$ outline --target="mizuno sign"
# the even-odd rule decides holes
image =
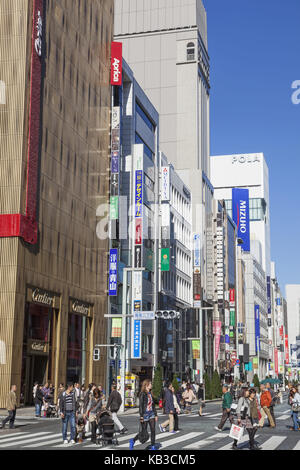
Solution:
[[[250,252],[250,228],[249,205],[249,189],[244,189],[234,188],[232,191],[232,201],[233,215],[233,219],[237,227],[237,237],[242,239],[243,243],[241,246],[244,251]]]

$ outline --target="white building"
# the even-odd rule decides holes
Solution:
[[[286,285],[287,314],[288,316],[288,336],[290,345],[296,345],[297,341],[296,337],[300,337],[300,285]],[[298,360],[295,353],[293,356],[294,361]],[[299,355],[300,357],[300,350]]]
[[[123,43],[123,55],[132,68],[138,81],[160,114],[160,128],[159,141],[160,149],[170,159],[175,169],[190,189],[193,195],[193,233],[201,235],[201,271],[204,300],[212,300],[207,298],[207,275],[211,278],[210,264],[206,262],[207,250],[207,238],[211,234],[213,189],[210,183],[209,144],[209,117],[210,71],[209,58],[207,50],[207,28],[206,13],[201,0],[183,0],[179,1],[161,0],[141,1],[115,0],[115,40]]]
[[[270,212],[269,189],[269,171],[263,153],[255,154],[215,156],[211,157],[211,180],[215,190],[214,197],[219,200],[224,199],[230,216],[232,216],[232,188],[244,188],[249,189],[251,252],[262,266],[262,267],[268,277],[271,273],[270,231]]]

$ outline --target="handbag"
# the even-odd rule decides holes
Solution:
[[[149,438],[149,434],[146,427],[142,422],[140,425],[140,428],[138,436],[138,440],[139,440],[141,444],[143,444],[147,442]]]
[[[238,441],[241,440],[242,436],[243,436],[244,428],[236,425],[234,424],[232,424],[229,436],[231,438]]]
[[[292,411],[295,412],[300,412],[300,404],[298,403],[293,403],[292,406]]]

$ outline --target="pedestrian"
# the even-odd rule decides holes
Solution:
[[[5,428],[6,423],[9,422],[9,429],[13,429],[15,428],[14,424],[16,416],[17,404],[17,395],[16,397],[17,386],[13,384],[7,398],[7,405],[8,417],[3,420],[0,426],[0,430],[1,429]]]
[[[258,427],[260,412],[259,414],[258,403],[256,397],[256,390],[253,388],[249,390],[247,389],[244,390],[244,397],[240,397],[237,408],[237,419],[238,425],[245,427],[248,433],[249,437],[249,444],[250,450],[262,450],[255,442],[255,435],[257,431]],[[238,449],[236,440],[235,439],[232,447],[233,451]]]
[[[34,402],[35,406],[35,416],[38,418],[42,417],[41,416],[41,411],[43,403],[43,396],[42,389],[42,385],[38,385],[35,394]]]
[[[260,394],[261,415],[261,419],[259,424],[261,428],[263,426],[265,418],[266,416],[269,420],[269,424],[271,428],[275,428],[275,424],[273,420],[273,418],[270,411],[270,407],[272,402],[272,398],[270,393],[269,390],[268,391],[262,383],[260,386],[261,396]]]
[[[74,384],[74,389],[77,401],[80,397],[80,385],[78,382]]]
[[[171,392],[172,390],[173,398],[173,402],[175,410],[174,415],[174,430],[175,432],[180,431],[179,426],[179,417],[181,410],[180,411],[180,406],[178,402],[177,397],[174,386],[172,384]]]
[[[228,385],[224,384],[222,390],[223,395],[222,410],[222,415],[221,420],[219,426],[214,428],[221,433],[228,418],[231,424],[232,424],[233,420],[233,417],[231,411],[231,407],[233,400],[232,401],[232,396],[228,389]]]
[[[190,414],[192,410],[192,404],[195,399],[196,401],[196,398],[192,388],[192,385],[187,383],[186,390],[183,392],[182,397],[184,400],[186,409],[185,413],[188,414]]]
[[[68,444],[67,434],[68,430],[68,423],[70,423],[70,428],[71,432],[70,443],[75,445],[76,429],[76,398],[73,384],[69,383],[67,386],[67,390],[62,394],[60,401],[60,406],[62,422],[63,426],[62,430],[63,438],[63,443]]]
[[[276,421],[275,417],[274,408],[277,402],[277,397],[274,391],[271,387],[271,385],[270,383],[266,383],[266,390],[268,390],[270,392],[272,401],[270,407],[269,406],[270,413],[272,417],[274,425],[275,428],[276,426]],[[269,426],[271,426],[271,423],[269,419]]]
[[[300,410],[300,395],[295,387],[293,387],[290,392],[290,404],[292,412],[293,426],[293,430],[298,432],[299,428],[299,423],[298,414]]]
[[[152,381],[146,378],[143,382],[139,399],[139,410],[141,427],[141,431],[147,431],[147,427],[149,423],[151,434],[151,445],[150,450],[157,450],[157,446],[155,444],[155,431],[156,423],[158,420],[157,414],[154,401],[152,394]],[[139,438],[140,433],[130,440],[130,450],[133,450],[135,443]]]
[[[35,382],[33,388],[33,402],[35,402],[36,393],[38,388],[39,384],[38,382]]]
[[[65,390],[65,388],[63,384],[61,383],[60,382],[58,390],[57,405],[57,410],[58,416],[61,412],[60,405],[60,401],[61,397]]]
[[[98,422],[98,418],[97,416],[100,411],[101,411],[102,407],[102,401],[100,393],[98,388],[93,389],[95,390],[90,395],[90,400],[87,409],[87,414],[89,422],[91,426],[91,442],[95,444],[96,444],[96,435]]]
[[[118,418],[117,414],[121,406],[122,402],[122,398],[120,393],[118,392],[116,383],[111,386],[111,390],[112,390],[107,403],[106,408],[111,411],[112,415],[112,418],[116,426],[118,427],[120,434],[124,434],[129,430],[125,427],[124,427]]]
[[[165,399],[165,412],[168,416],[168,418],[163,424],[159,425],[159,428],[162,433],[166,431],[166,427],[170,426],[169,427],[169,432],[171,433],[175,433],[174,428],[174,417],[175,411],[173,395],[172,388],[172,383],[168,382],[166,385],[164,397]]]
[[[202,382],[199,386],[198,392],[198,396],[199,412],[198,412],[200,417],[202,417],[202,413],[203,409],[205,406],[205,392],[204,385]]]

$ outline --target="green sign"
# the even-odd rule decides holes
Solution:
[[[118,218],[118,198],[119,200],[118,196],[111,196],[110,199],[110,220],[117,220]]]
[[[170,249],[168,248],[164,248],[162,249],[161,250],[161,271],[164,272],[170,271]]]
[[[230,313],[230,326],[235,326],[235,310],[231,310]]]

